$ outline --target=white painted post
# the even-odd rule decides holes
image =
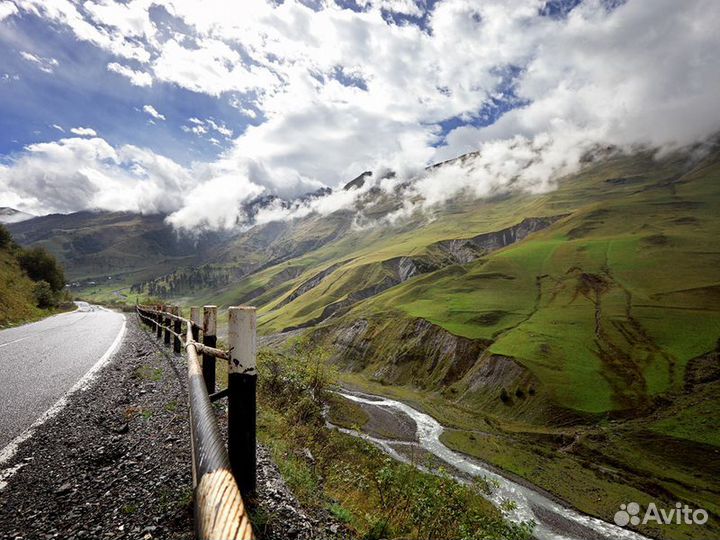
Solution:
[[[256,354],[256,307],[229,307],[228,340],[230,359],[228,373],[228,452],[233,473],[243,496],[252,499],[256,490],[256,395],[257,377]]]

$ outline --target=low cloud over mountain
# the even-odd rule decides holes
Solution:
[[[179,228],[226,228],[244,220],[243,203],[266,194],[290,198],[328,186],[336,188],[365,170],[397,172],[395,177],[373,183],[381,189],[392,189],[409,178],[416,178],[411,190],[424,206],[447,199],[461,190],[478,197],[506,188],[540,191],[552,189],[554,177],[577,169],[582,155],[596,147],[634,148],[639,145],[666,149],[702,141],[720,129],[720,60],[716,53],[719,46],[720,8],[715,1],[542,2],[445,0],[427,8],[424,2],[322,2],[314,9],[293,0],[277,5],[260,1],[243,3],[242,9],[221,0],[209,5],[172,0],[159,4],[139,0],[114,5],[89,2],[80,7],[63,0],[19,0],[0,23],[0,40],[7,46],[25,41],[21,18],[57,25],[105,61],[104,75],[134,100],[141,127],[178,137],[177,148],[154,148],[155,139],[138,131],[137,140],[102,129],[92,110],[75,120],[87,137],[71,137],[51,128],[47,137],[6,152],[0,168],[0,202],[34,213],[92,208],[170,213],[169,221]],[[313,211],[324,213],[353,205],[358,194],[372,187],[370,183],[357,191],[334,190],[333,194],[294,205],[265,206],[254,219],[282,219]],[[479,149],[476,158],[425,173],[424,166]],[[183,110],[170,104],[174,95],[196,96],[197,110]],[[61,77],[73,64],[59,54],[54,73],[36,75]],[[202,156],[187,154],[200,140],[208,145]],[[193,133],[191,119],[201,118],[206,131]],[[48,110],[47,125],[64,125]],[[25,51],[46,58],[51,51]],[[77,79],[83,87],[101,83]],[[148,115],[164,120],[148,125]]]

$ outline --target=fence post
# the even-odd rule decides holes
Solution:
[[[156,338],[158,339],[162,337],[162,316],[157,313],[156,312],[153,316],[156,323],[157,323],[156,334]],[[161,309],[160,306],[155,305],[155,310],[158,311]]]
[[[229,307],[228,338],[230,357],[228,372],[228,453],[233,474],[244,498],[253,500],[256,489],[256,390],[257,380],[256,357],[256,308],[244,307]]]
[[[173,341],[173,349],[175,353],[181,353],[182,350],[181,345],[181,340],[179,336],[182,331],[182,322],[177,319],[173,321],[173,329],[176,334]],[[177,316],[181,316],[181,311],[179,306],[173,306],[172,311],[173,315]]]
[[[163,317],[163,323],[165,327],[164,338],[164,345],[169,346],[171,341],[170,338],[171,334],[170,333],[170,325],[171,319],[167,318],[168,317]],[[162,310],[166,312],[170,312],[172,308],[169,306],[163,306]]]
[[[217,306],[211,305],[203,306],[203,344],[213,348],[217,346]],[[211,394],[215,392],[215,357],[211,356],[207,354],[203,354],[202,365],[202,371],[208,393]]]
[[[199,335],[200,329],[202,322],[201,312],[199,307],[193,306],[190,312],[190,320],[192,324],[192,336],[194,341],[199,342]]]

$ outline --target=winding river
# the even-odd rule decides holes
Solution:
[[[397,460],[410,463],[410,459],[396,448],[402,445],[418,446],[450,465],[456,470],[471,476],[483,476],[497,485],[490,498],[498,506],[509,499],[515,503],[515,509],[504,512],[507,518],[516,521],[535,521],[534,537],[540,540],[649,540],[645,536],[602,520],[581,513],[558,503],[539,491],[518,483],[489,468],[480,461],[454,451],[439,441],[444,428],[437,420],[401,402],[387,398],[358,392],[343,390],[336,392],[341,396],[368,407],[378,407],[394,413],[408,415],[417,425],[416,442],[378,438],[365,433],[335,426],[345,433],[362,438],[376,445]]]

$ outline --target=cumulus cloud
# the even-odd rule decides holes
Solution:
[[[180,207],[182,202],[182,192],[193,183],[188,171],[171,160],[131,145],[115,148],[101,138],[79,138],[73,137],[51,142],[30,145],[10,165],[0,165],[0,192],[15,194],[17,206],[32,213],[69,212],[84,209],[122,210],[148,213],[171,212]]]
[[[14,3],[9,1],[2,1],[0,4],[0,21],[1,21],[8,17],[18,13],[18,10]]]
[[[146,72],[138,70],[134,70],[128,67],[115,62],[111,62],[107,66],[108,71],[116,73],[128,78],[131,83],[135,86],[144,87],[151,86],[153,82],[152,76]]]
[[[91,128],[85,127],[77,127],[72,129],[71,127],[70,132],[76,135],[81,136],[95,137],[97,135],[96,131]]]
[[[201,3],[191,0],[167,0],[161,5],[182,28],[161,34],[149,11],[155,0],[133,0],[116,6],[87,1],[82,9],[67,0],[18,0],[17,6],[70,28],[76,36],[141,67],[139,71],[113,61],[107,67],[139,86],[149,86],[156,80],[227,102],[253,121],[253,125],[237,130],[214,118],[192,117],[180,128],[226,148],[214,163],[197,163],[183,170],[190,189],[176,195],[171,220],[177,226],[225,227],[242,220],[241,203],[262,193],[290,197],[326,186],[336,187],[365,170],[394,170],[398,180],[379,182],[378,187],[393,190],[402,180],[413,178],[411,196],[422,206],[437,204],[458,193],[481,197],[506,189],[551,190],[557,177],[577,169],[581,154],[598,144],[628,148],[638,145],[669,149],[699,141],[720,130],[720,56],[720,7],[715,0],[633,0],[611,7],[602,0],[585,0],[563,17],[544,17],[542,0],[442,0],[428,11],[427,2],[364,0],[358,13],[329,0],[315,10],[296,0],[282,2],[217,0]],[[286,219],[309,212],[325,213],[352,206],[365,188],[291,205],[269,205],[256,219]],[[480,149],[475,157],[423,173],[423,166]],[[423,19],[423,25],[409,23],[402,17]],[[221,201],[212,199],[216,190],[225,194]]]
[[[143,111],[152,117],[152,118],[160,120],[166,120],[166,117],[162,114],[157,111],[152,105],[144,105],[143,107]]]

